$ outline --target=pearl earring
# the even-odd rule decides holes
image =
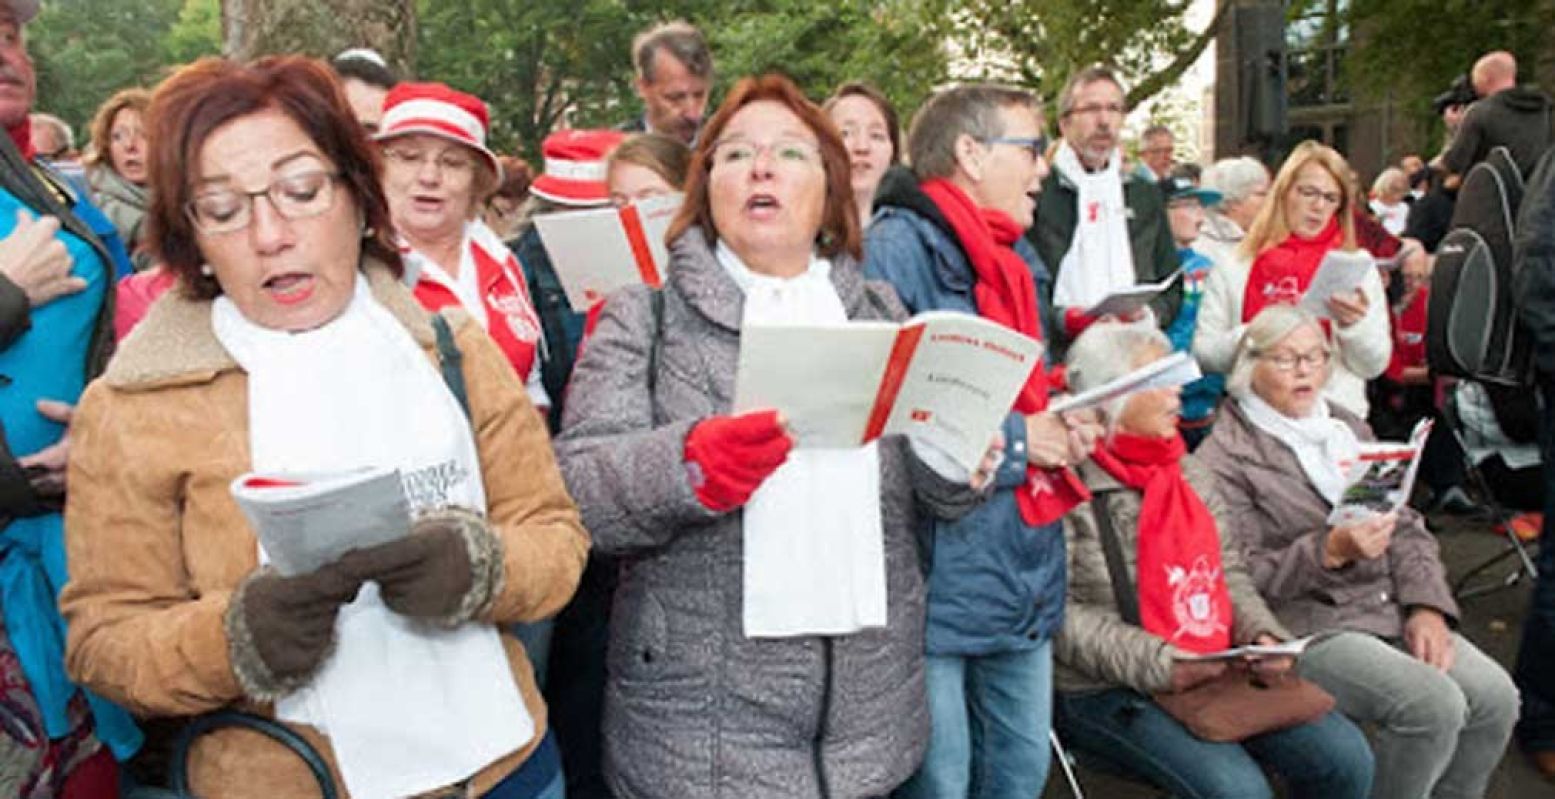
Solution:
[[[211,277],[215,274],[213,268],[208,264],[202,264],[199,271],[204,277]]]

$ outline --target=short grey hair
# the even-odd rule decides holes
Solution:
[[[1203,188],[1215,190],[1221,193],[1223,203],[1235,203],[1246,199],[1261,186],[1267,186],[1271,181],[1270,173],[1263,163],[1250,156],[1220,159],[1203,171],[1201,182]]]
[[[1260,357],[1298,329],[1308,326],[1315,328],[1322,334],[1325,347],[1331,351],[1332,346],[1317,317],[1310,312],[1296,305],[1282,304],[1268,305],[1256,315],[1243,332],[1236,349],[1232,367],[1226,381],[1227,393],[1238,399],[1245,398],[1251,391],[1252,374]]]
[[[1014,87],[992,84],[968,84],[939,91],[927,100],[914,116],[908,135],[908,153],[914,173],[921,180],[948,177],[954,173],[956,166],[955,144],[963,133],[978,141],[986,141],[1003,135],[1005,130],[998,110],[1009,107],[1023,107],[1040,114],[1040,105],[1033,93]]]
[[[73,130],[69,124],[59,117],[48,113],[36,112],[30,115],[32,125],[48,127],[54,130],[55,134],[63,144],[65,150],[75,150],[75,139]]]
[[[1155,348],[1165,355],[1172,351],[1170,340],[1151,322],[1126,323],[1107,321],[1093,324],[1072,342],[1066,356],[1066,377],[1070,390],[1081,392],[1095,388],[1135,370],[1138,356],[1148,348]],[[1126,395],[1106,403],[1102,409],[1110,430],[1128,399]]]
[[[1073,73],[1066,82],[1059,96],[1057,109],[1060,119],[1066,118],[1074,108],[1076,94],[1084,87],[1100,81],[1110,82],[1124,94],[1126,102],[1127,91],[1122,82],[1110,67],[1100,64],[1093,64]]]
[[[1153,124],[1143,130],[1139,137],[1141,142],[1148,140],[1155,137],[1164,136],[1175,139],[1173,131],[1167,126],[1163,124]]]
[[[658,52],[666,51],[694,76],[705,79],[711,79],[713,71],[712,57],[703,34],[694,26],[684,20],[676,20],[655,26],[638,34],[632,42],[633,60],[639,76],[649,83],[654,82],[654,61]]]

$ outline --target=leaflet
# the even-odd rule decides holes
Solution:
[[[1210,653],[1187,653],[1176,655],[1173,659],[1181,661],[1210,661],[1229,660],[1246,658],[1255,659],[1264,657],[1299,656],[1312,644],[1326,637],[1325,633],[1290,640],[1270,645],[1250,644]]]
[[[663,284],[669,261],[665,235],[681,204],[681,196],[677,194],[651,198],[623,207],[608,207],[535,216],[534,222],[569,302],[575,310],[582,312],[621,287],[639,284],[657,287]]]
[[[1300,302],[1300,307],[1320,318],[1331,318],[1326,303],[1332,296],[1353,291],[1360,287],[1368,273],[1376,268],[1376,263],[1372,256],[1364,250],[1348,251],[1334,249],[1325,254],[1318,269]]]
[[[1112,292],[1100,301],[1083,312],[1086,316],[1098,318],[1108,316],[1121,318],[1130,316],[1148,306],[1150,302],[1168,289],[1183,273],[1179,268],[1166,278],[1156,283],[1140,284]]]
[[[734,405],[735,413],[770,407],[781,412],[799,448],[852,448],[889,434],[909,434],[933,444],[969,470],[974,470],[1042,355],[1042,343],[984,318],[962,313],[933,310],[899,324],[888,322],[857,322],[829,325],[747,325],[742,332]]]
[[[1106,383],[1081,393],[1061,398],[1050,404],[1048,410],[1056,414],[1101,405],[1114,399],[1140,391],[1175,385],[1185,385],[1203,377],[1196,362],[1189,353],[1175,352]]]
[[[1433,419],[1427,418],[1417,423],[1407,442],[1363,442],[1357,463],[1349,466],[1350,484],[1345,490],[1338,505],[1332,510],[1327,520],[1329,525],[1340,526],[1361,522],[1373,517],[1400,510],[1407,502],[1411,495],[1426,441],[1434,424]]]
[[[411,521],[409,508],[398,469],[373,468],[341,474],[309,474],[247,473],[232,481],[230,492],[252,527],[269,562],[285,576],[307,573],[335,560],[349,550],[386,543],[409,534]]]

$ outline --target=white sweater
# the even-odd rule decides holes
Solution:
[[[1331,375],[1324,392],[1326,398],[1364,419],[1367,415],[1366,382],[1384,373],[1391,357],[1392,340],[1385,296],[1379,275],[1373,270],[1361,285],[1369,303],[1366,315],[1348,329],[1333,324],[1336,352]],[[1215,263],[1206,281],[1198,313],[1192,351],[1204,371],[1228,373],[1233,365],[1236,349],[1246,325],[1241,321],[1244,295],[1251,261],[1232,248],[1209,248],[1216,250],[1210,256]]]

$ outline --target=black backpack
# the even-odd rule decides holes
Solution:
[[[1427,360],[1434,373],[1504,385],[1523,385],[1532,382],[1530,339],[1519,325],[1514,285],[1514,258],[1515,224],[1524,191],[1523,176],[1506,147],[1495,147],[1487,158],[1470,169],[1460,187],[1449,232],[1438,246],[1430,287],[1426,340]]]

